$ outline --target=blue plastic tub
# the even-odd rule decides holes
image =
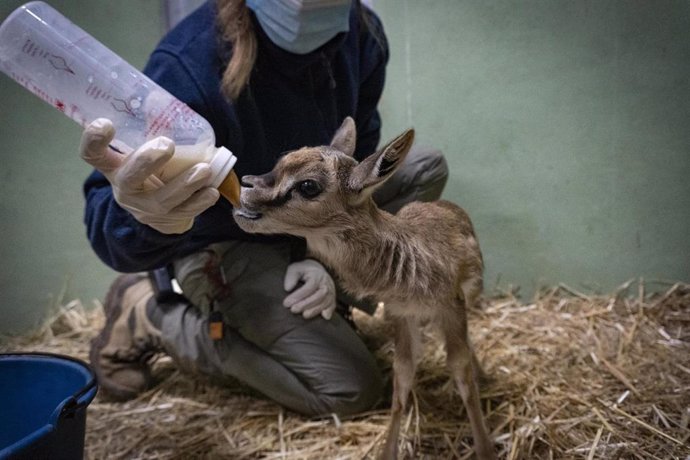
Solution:
[[[84,448],[86,409],[95,396],[97,389],[96,379],[90,367],[82,361],[66,356],[41,353],[0,354],[0,459],[83,459]]]

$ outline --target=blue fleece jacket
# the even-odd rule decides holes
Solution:
[[[377,105],[383,89],[388,51],[382,26],[378,18],[368,10],[360,11],[356,0],[350,13],[350,32],[340,34],[319,49],[307,55],[295,55],[276,47],[264,33],[253,15],[254,28],[258,37],[258,56],[249,84],[235,102],[229,103],[221,93],[221,78],[232,51],[230,45],[219,40],[216,25],[215,1],[211,0],[190,15],[164,37],[152,54],[143,72],[209,121],[215,132],[217,145],[229,148],[238,158],[235,169],[238,176],[267,173],[285,152],[302,147],[328,144],[342,121],[348,115],[355,119],[358,130],[356,157],[361,159],[375,150],[380,136],[380,121]],[[138,222],[115,202],[110,185],[102,174],[94,171],[83,184],[86,201],[85,220],[88,238],[95,252],[109,267],[122,272],[144,271],[163,266],[180,257],[196,251],[212,243],[232,239],[255,239],[263,237],[243,233],[233,221],[229,204],[223,199],[196,218],[193,229],[181,235],[166,235]],[[363,13],[369,20],[362,22]]]

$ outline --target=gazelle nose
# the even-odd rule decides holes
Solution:
[[[246,175],[241,178],[241,185],[246,188],[253,188],[257,179],[257,176],[250,175]]]
[[[269,187],[273,187],[275,184],[275,175],[272,170],[271,172],[261,175],[247,175],[242,177],[242,185],[247,188],[252,188],[256,186]]]

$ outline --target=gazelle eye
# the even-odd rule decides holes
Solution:
[[[311,179],[302,181],[297,184],[297,189],[300,194],[305,198],[310,199],[314,198],[319,195],[322,191],[321,185],[316,181]]]

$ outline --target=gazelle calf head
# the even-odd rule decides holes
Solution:
[[[289,153],[282,157],[271,172],[258,176],[246,176],[242,178],[241,208],[234,210],[235,220],[242,229],[250,233],[288,234],[305,237],[310,234],[342,227],[343,217],[349,215],[352,210],[372,202],[371,196],[375,188],[391,176],[406,156],[414,140],[414,130],[407,130],[380,150],[359,163],[353,157],[356,141],[356,128],[352,118],[347,117],[328,146],[306,147]]]

